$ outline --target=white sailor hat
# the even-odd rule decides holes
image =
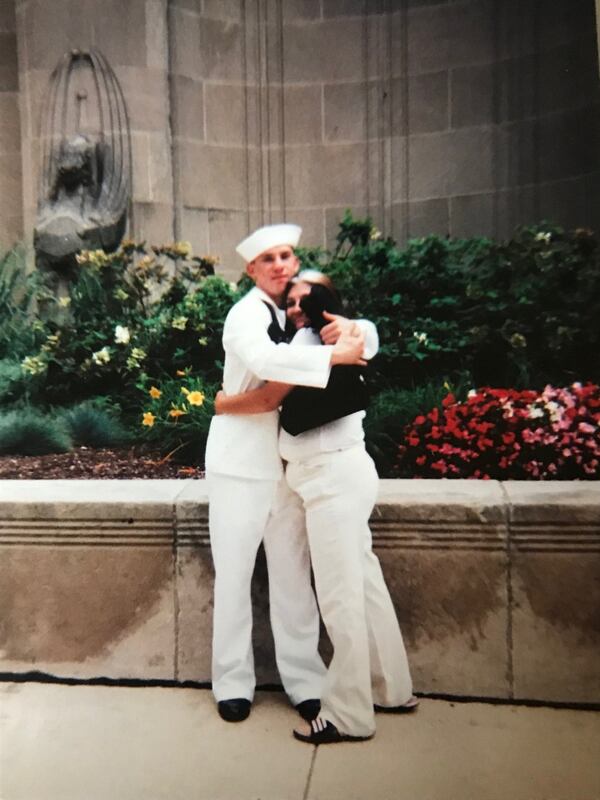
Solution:
[[[246,263],[249,263],[262,253],[274,247],[285,245],[293,247],[297,245],[303,228],[293,224],[276,224],[259,228],[241,242],[236,246],[236,252],[243,258]]]

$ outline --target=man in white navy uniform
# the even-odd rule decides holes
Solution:
[[[302,503],[286,484],[278,447],[278,410],[261,414],[215,416],[212,421],[206,449],[206,471],[209,500],[209,527],[215,574],[212,669],[212,685],[221,718],[234,723],[249,716],[255,688],[250,587],[258,547],[263,540],[269,576],[270,617],[278,669],[286,693],[301,715],[309,720],[318,714],[321,688],[326,669],[318,653],[319,615],[310,580],[310,563]],[[226,395],[252,390],[267,380],[323,388],[328,382],[331,365],[362,363],[364,336],[353,322],[337,317],[323,333],[323,347],[297,346],[273,342],[267,330],[277,321],[285,327],[285,312],[279,308],[289,279],[298,271],[299,261],[293,252],[302,231],[298,226],[285,224],[262,227],[240,243],[236,249],[246,263],[247,272],[257,285],[227,314],[223,336],[225,355],[223,386]]]

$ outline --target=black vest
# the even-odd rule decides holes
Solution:
[[[281,408],[280,421],[284,430],[294,436],[366,408],[368,404],[368,393],[363,374],[363,368],[352,366],[338,366],[332,367],[327,386],[323,389],[299,386],[295,387],[284,400]],[[267,330],[269,337],[276,343],[289,342],[295,331],[287,322],[285,331],[280,327],[274,308],[263,300],[269,309],[272,321]]]

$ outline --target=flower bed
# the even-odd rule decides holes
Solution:
[[[435,408],[426,415],[419,415],[407,429],[404,441],[399,448],[398,473],[403,477],[427,478],[436,477],[509,480],[537,479],[569,480],[576,479],[596,479],[600,477],[600,389],[599,385],[575,383],[568,387],[556,388],[549,385],[541,392],[528,390],[522,391],[484,387],[470,392],[465,402],[458,402],[451,393],[442,402],[442,408]]]

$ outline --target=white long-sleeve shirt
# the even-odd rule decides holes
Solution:
[[[290,462],[301,461],[321,453],[346,449],[365,440],[362,422],[365,416],[365,411],[358,411],[316,428],[294,436],[281,429],[279,437],[279,448],[282,458]],[[374,324],[366,320],[357,321],[365,335],[365,344],[364,357],[369,360],[377,353],[379,345],[378,334]],[[291,346],[322,345],[318,334],[310,328],[303,328],[297,332],[292,341]]]
[[[265,301],[275,308],[272,300],[256,286],[230,310],[225,321],[223,340],[225,355],[223,388],[226,394],[235,394],[259,387],[267,380],[321,388],[328,384],[332,346],[319,347],[284,344],[275,344],[269,337],[267,330],[272,321],[269,310],[265,305]],[[249,415],[216,415],[211,422],[206,451],[206,471],[235,476],[260,479],[277,479],[282,476],[283,470],[278,448],[278,410],[266,413]],[[285,312],[275,309],[283,328]]]

